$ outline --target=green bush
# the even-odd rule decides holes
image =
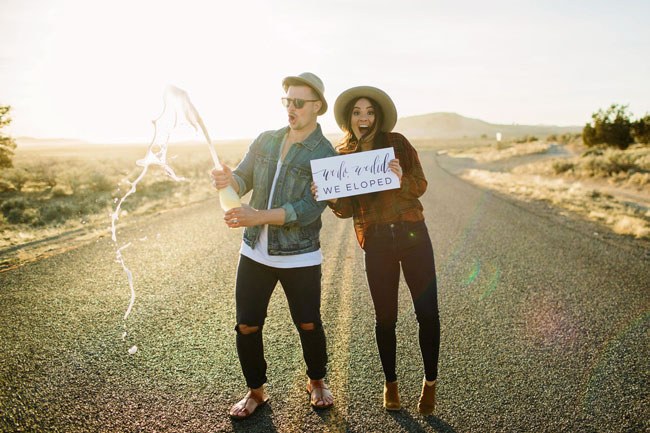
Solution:
[[[632,131],[635,139],[638,143],[650,144],[650,114],[647,114],[642,118],[633,123],[632,127]]]
[[[14,209],[25,209],[27,206],[26,201],[22,198],[10,198],[3,202],[0,206],[0,211],[6,215],[10,211]]]
[[[14,150],[16,149],[16,141],[11,137],[0,133],[0,168],[9,168],[13,167]],[[11,109],[11,106],[0,106],[0,130],[11,123],[12,119],[8,115]]]
[[[48,203],[40,208],[40,221],[42,224],[63,223],[76,213],[78,211],[70,204],[66,204],[62,202],[57,202],[53,203]]]
[[[616,147],[620,149],[625,149],[634,142],[632,135],[632,123],[630,119],[630,115],[627,111],[627,105],[622,105],[612,104],[606,111],[600,110],[592,114],[593,125],[588,122],[583,129],[582,137],[586,146],[593,146],[603,144]]]
[[[6,220],[11,224],[31,223],[37,216],[33,209],[29,208],[27,201],[21,198],[13,198],[5,201],[0,207],[0,209]]]

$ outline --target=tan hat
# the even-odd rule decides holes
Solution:
[[[327,111],[328,105],[324,96],[324,86],[322,80],[314,74],[309,72],[305,72],[297,76],[288,76],[283,79],[282,84],[285,92],[288,91],[289,86],[294,85],[306,85],[312,88],[316,93],[322,103],[322,106],[317,115],[322,115]]]
[[[380,105],[384,116],[383,124],[381,130],[384,132],[391,132],[397,121],[397,113],[396,108],[391,98],[383,91],[375,87],[369,86],[358,86],[346,90],[338,96],[335,102],[334,109],[335,118],[337,123],[341,129],[345,128],[346,121],[344,112],[347,105],[351,102],[363,97],[370,98]]]

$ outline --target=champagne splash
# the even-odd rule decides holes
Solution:
[[[112,239],[116,246],[116,260],[122,267],[127,276],[131,295],[127,309],[123,318],[124,328],[122,338],[125,342],[128,335],[126,322],[133,309],[136,296],[132,272],[126,265],[122,251],[130,246],[130,242],[118,248],[116,225],[120,215],[122,205],[127,198],[136,192],[138,183],[144,178],[150,166],[157,166],[162,168],[169,177],[176,181],[184,181],[185,178],[178,176],[167,161],[167,155],[169,140],[172,133],[181,123],[189,123],[196,131],[201,130],[207,142],[215,168],[221,170],[222,166],[202,119],[191,102],[186,92],[174,86],[168,86],[164,94],[164,106],[161,115],[153,121],[154,129],[154,136],[143,159],[137,160],[135,164],[143,168],[137,179],[130,183],[130,188],[122,198],[118,201],[114,211],[111,215],[111,227]],[[235,207],[240,205],[239,197],[232,188],[220,190],[220,198],[222,205],[225,209],[222,191],[229,193],[229,199],[230,207]],[[134,345],[127,351],[131,356],[138,351],[138,347]]]
[[[179,101],[179,107],[183,112],[185,117],[190,123],[194,127],[195,131],[201,130],[202,131],[208,145],[215,169],[222,170],[222,166],[204,123],[201,117],[189,98],[186,92],[174,86],[170,86],[167,91],[174,96],[174,100]],[[224,211],[241,206],[241,201],[239,196],[230,185],[227,187],[219,190],[220,205]]]

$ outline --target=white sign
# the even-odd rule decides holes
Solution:
[[[395,158],[393,147],[313,160],[311,164],[313,179],[318,189],[318,197],[319,201],[399,188],[400,184],[399,179],[388,167],[389,162]]]

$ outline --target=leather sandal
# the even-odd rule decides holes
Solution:
[[[327,409],[333,406],[334,402],[327,404],[316,404],[320,401],[323,402],[325,397],[327,393],[333,398],[328,386],[324,383],[320,386],[316,386],[312,387],[309,381],[306,388],[307,393],[310,395],[310,405],[315,409]],[[320,390],[320,396],[317,396],[317,390]]]
[[[266,395],[262,398],[258,397],[249,390],[245,397],[230,408],[229,416],[233,419],[238,420],[242,420],[247,418],[254,414],[257,409],[267,403],[269,399]],[[243,415],[237,415],[232,413],[234,408],[242,409]],[[255,404],[251,410],[249,410],[248,406],[251,399]]]

